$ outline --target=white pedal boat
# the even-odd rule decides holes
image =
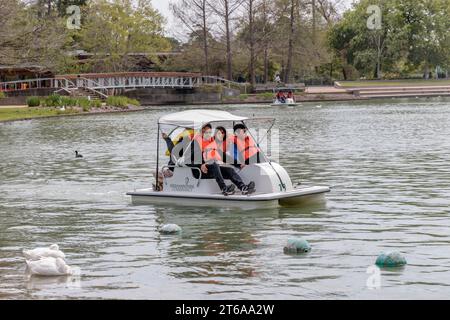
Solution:
[[[223,196],[215,179],[203,179],[200,169],[191,167],[162,165],[161,170],[173,169],[173,174],[166,177],[162,174],[162,190],[154,190],[157,188],[150,188],[140,189],[126,193],[132,198],[132,203],[137,205],[146,204],[168,204],[198,206],[218,206],[222,208],[232,207],[245,208],[260,208],[277,207],[281,205],[293,206],[300,205],[321,196],[330,191],[328,186],[302,186],[294,187],[288,174],[283,167],[267,158],[261,149],[264,161],[246,166],[241,170],[237,170],[244,183],[255,182],[256,192],[250,195],[241,195],[238,190],[235,195]],[[159,172],[159,136],[161,126],[173,126],[177,128],[193,128],[198,130],[207,123],[243,123],[250,118],[237,116],[224,111],[214,110],[189,110],[163,116],[158,122],[158,133],[157,148],[158,152],[156,172]],[[229,180],[225,180],[226,184],[231,184]]]
[[[275,96],[273,102],[270,106],[299,106],[300,104],[295,102],[294,96],[293,89],[292,89],[288,87],[280,87],[278,88],[274,88],[273,91]],[[281,94],[283,98],[284,96],[284,101],[281,101],[277,96]],[[292,96],[290,97],[289,97],[290,94]],[[287,98],[286,95],[288,95],[288,96]]]
[[[272,106],[298,106],[301,104],[294,102],[296,101],[292,98],[287,98],[285,102],[281,102],[281,101],[276,99],[271,105]]]

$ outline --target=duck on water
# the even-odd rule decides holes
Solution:
[[[199,206],[214,206],[247,208],[276,207],[280,205],[299,206],[314,197],[321,196],[331,190],[328,186],[294,186],[287,171],[280,165],[267,157],[248,129],[246,123],[250,120],[271,121],[267,132],[274,126],[275,118],[251,118],[234,115],[228,112],[219,110],[205,110],[201,109],[184,111],[165,115],[158,120],[157,127],[157,152],[155,174],[155,182],[152,188],[145,188],[126,193],[131,197],[133,204],[147,204],[166,203]],[[241,189],[243,185],[252,187],[252,193],[228,194],[224,193],[220,186],[219,179],[205,170],[205,158],[221,167],[228,168],[229,175],[222,175],[223,181],[227,186],[234,185]],[[243,142],[238,142],[240,132],[236,130],[221,142],[210,145],[202,142],[205,134],[205,127],[227,127],[244,129],[245,135]],[[165,154],[168,158],[163,165],[159,152],[161,148],[159,137],[162,130],[168,130],[168,134],[164,133],[168,148]],[[209,158],[204,155],[217,152],[233,159],[224,161],[224,157],[213,156]],[[232,146],[222,153],[219,146]],[[259,154],[253,161],[248,161],[250,154],[254,155]],[[243,158],[244,162],[236,162],[237,158]],[[242,186],[236,177],[237,175],[242,181]],[[200,142],[202,146],[196,147]]]

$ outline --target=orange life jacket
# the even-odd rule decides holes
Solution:
[[[256,144],[253,138],[249,136],[246,136],[244,140],[239,139],[236,135],[233,135],[232,140],[232,142],[236,145],[237,149],[239,152],[243,157],[245,161],[259,152],[259,149]]]
[[[204,161],[217,160],[221,161],[222,159],[215,140],[213,137],[208,140],[205,141],[201,135],[197,135],[194,140],[196,141],[201,149],[202,155]]]

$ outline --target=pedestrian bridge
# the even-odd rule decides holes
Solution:
[[[102,73],[88,74],[66,75],[59,75],[52,78],[45,78],[31,79],[8,82],[0,82],[0,91],[7,92],[16,92],[19,94],[27,95],[31,90],[47,89],[53,89],[55,93],[60,93],[64,92],[70,95],[82,93],[89,94],[103,98],[116,93],[139,88],[161,88],[190,89],[205,85],[215,85],[219,84],[229,86],[236,85],[241,86],[246,84],[235,83],[219,77],[209,76],[204,76],[199,73],[157,72],[128,72],[124,73]]]

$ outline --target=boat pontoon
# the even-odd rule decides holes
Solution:
[[[165,164],[161,166],[159,152],[160,148],[159,137],[162,127],[169,127],[174,129],[167,135],[172,138],[185,129],[198,131],[207,123],[214,125],[227,123],[233,126],[238,123],[242,123],[247,126],[246,122],[250,120],[271,120],[269,131],[276,120],[269,118],[251,118],[233,115],[228,112],[216,110],[188,110],[167,115],[160,118],[158,122],[157,153],[155,177],[156,181],[152,188],[142,189],[126,193],[132,197],[132,204],[156,204],[158,203],[203,206],[237,207],[244,208],[275,207],[282,205],[297,205],[330,191],[328,186],[300,186],[294,187],[288,174],[284,168],[277,163],[272,161],[261,151],[262,158],[260,163],[250,164],[241,169],[236,169],[243,180],[246,184],[253,180],[256,185],[256,192],[250,195],[235,194],[226,196],[222,194],[215,179],[206,178],[198,167],[180,166],[180,162],[172,152],[171,156],[173,165]],[[232,184],[227,179],[226,184]],[[189,140],[189,144],[193,142]]]

